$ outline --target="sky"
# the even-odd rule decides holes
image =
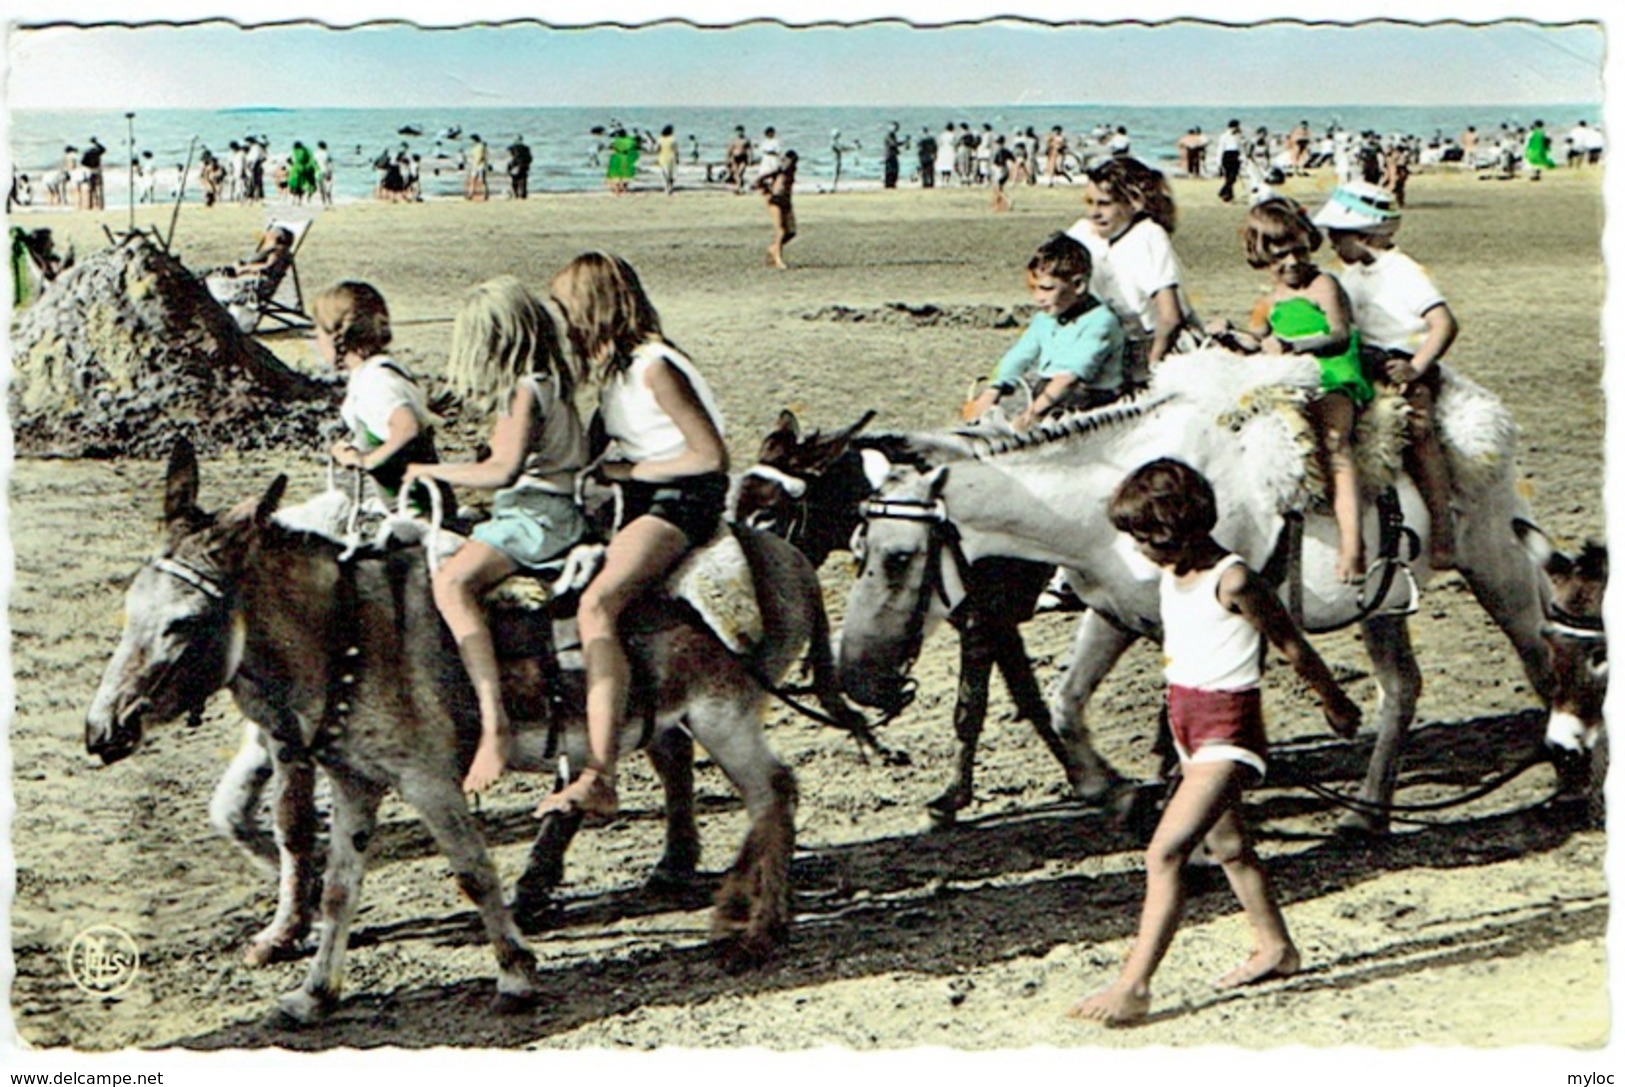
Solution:
[[[551,23],[423,29],[397,22],[340,30],[309,24],[246,28],[228,23],[150,25],[153,20],[266,19],[272,9],[229,1],[113,4],[18,0],[7,40],[7,108],[215,108],[236,106],[867,105],[1062,103],[1270,105],[1601,102],[1605,36],[1599,13],[1563,0],[1519,7],[1482,2],[1454,7],[1428,0],[1403,6],[1416,19],[1524,17],[1517,22],[1330,25],[1276,22],[1241,27],[1189,20],[1158,25],[1047,25],[1087,12],[1094,19],[1199,17],[1237,22],[1282,15],[1286,9],[1254,3],[1168,5],[1164,0],[995,4],[970,0],[890,3],[826,0],[816,8],[822,17],[853,25],[798,28],[747,19],[774,14],[773,4],[728,0],[661,4],[632,0],[520,5],[501,0],[422,4],[330,3],[334,21],[392,18],[434,23],[540,15]],[[1381,14],[1383,6],[1310,2],[1293,7],[1296,18],[1355,20]],[[293,0],[275,6],[277,19],[297,19],[308,10]],[[723,30],[656,20],[684,16],[732,27]],[[1011,12],[1030,18],[939,25]],[[629,28],[575,25],[595,19],[620,19]],[[149,26],[97,26],[99,18]]]

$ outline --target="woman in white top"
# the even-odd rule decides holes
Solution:
[[[1094,262],[1090,290],[1109,304],[1122,323],[1128,340],[1128,371],[1132,381],[1145,383],[1150,367],[1174,349],[1179,333],[1196,319],[1180,288],[1182,272],[1171,242],[1177,212],[1164,175],[1133,158],[1114,158],[1089,169],[1084,195],[1086,214],[1066,232],[1087,247]]]
[[[585,535],[585,523],[574,501],[574,477],[586,464],[586,440],[573,400],[576,377],[544,304],[513,276],[500,276],[471,290],[455,318],[448,367],[449,385],[471,411],[494,417],[489,456],[478,462],[451,464],[413,463],[406,469],[406,480],[430,480],[495,491],[491,518],[476,526],[471,538],[434,573],[433,587],[436,604],[457,644],[478,701],[481,723],[480,742],[464,780],[465,791],[480,792],[504,771],[512,734],[501,694],[498,661],[480,599],[488,588],[522,568],[536,568],[558,557]]]
[[[603,567],[582,594],[577,615],[587,674],[587,717],[591,755],[579,778],[538,805],[537,814],[577,810],[606,817],[616,811],[617,734],[625,715],[630,666],[618,630],[619,615],[646,589],[661,580],[692,547],[708,542],[720,523],[728,486],[728,461],[720,413],[708,385],[684,355],[664,338],[658,315],[631,266],[619,257],[594,251],[577,257],[554,277],[551,288],[577,355],[596,370],[601,383],[601,420],[614,449],[603,470],[622,485],[622,521],[608,546]]]

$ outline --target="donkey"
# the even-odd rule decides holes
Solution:
[[[866,504],[861,563],[839,639],[839,666],[845,691],[859,703],[883,706],[894,702],[927,628],[962,596],[968,565],[990,554],[1062,565],[1089,609],[1079,626],[1062,689],[1051,705],[1074,715],[1056,720],[1077,761],[1103,779],[1113,774],[1089,743],[1082,710],[1097,685],[1134,639],[1159,637],[1157,577],[1104,515],[1109,495],[1132,468],[1158,456],[1177,456],[1203,472],[1214,485],[1222,513],[1215,536],[1262,571],[1287,534],[1288,513],[1307,504],[1300,410],[1292,412],[1318,381],[1312,360],[1237,358],[1219,350],[1168,359],[1145,397],[1041,426],[973,458],[923,471],[867,453],[876,497]],[[1302,525],[1301,569],[1299,610],[1305,630],[1317,633],[1359,621],[1382,693],[1375,748],[1359,795],[1363,808],[1343,818],[1345,832],[1384,833],[1402,744],[1422,686],[1404,617],[1428,579],[1426,514],[1414,485],[1402,475],[1395,482],[1404,531],[1381,531],[1397,519],[1368,509],[1364,523],[1370,552],[1384,551],[1364,585],[1343,584],[1334,577],[1335,529],[1330,516],[1310,510]],[[1545,699],[1551,691],[1551,652],[1541,633],[1548,587],[1515,538],[1513,524],[1531,519],[1510,472],[1509,426],[1493,420],[1493,472],[1458,471],[1456,552],[1462,577],[1511,641],[1536,691]],[[1463,403],[1494,398],[1450,373],[1439,413],[1448,448],[1452,423],[1469,418]],[[1387,555],[1377,537],[1386,536],[1411,553]]]
[[[1574,557],[1557,550],[1548,537],[1533,525],[1519,525],[1519,538],[1550,581],[1551,591],[1544,633],[1553,661],[1550,706],[1545,739],[1559,773],[1563,795],[1585,802],[1590,817],[1600,826],[1603,820],[1603,791],[1608,765],[1608,742],[1603,713],[1607,690],[1607,646],[1603,618],[1603,602],[1608,580],[1608,552],[1604,545],[1588,541]]]
[[[86,749],[109,765],[136,751],[145,728],[200,711],[212,693],[224,686],[276,749],[278,836],[284,870],[277,921],[260,939],[297,941],[311,895],[313,762],[332,785],[332,822],[318,948],[303,984],[280,999],[281,1010],[297,1021],[315,1021],[332,1010],[340,993],[343,958],[380,800],[393,787],[417,810],[478,910],[498,963],[498,1004],[522,1004],[536,991],[535,961],[500,894],[499,880],[459,785],[478,738],[477,714],[470,685],[431,599],[423,549],[412,547],[357,561],[341,562],[339,542],[273,520],[288,481],[279,475],[262,497],[213,514],[198,508],[198,464],[184,439],[171,456],[164,495],[165,539],[136,575],[126,595],[127,624],[86,717]],[[830,713],[854,714],[836,694],[825,612],[815,572],[798,551],[772,535],[744,531],[738,534],[757,587],[764,634],[747,658],[734,655],[685,609],[651,596],[629,610],[625,629],[634,680],[623,748],[645,747],[666,790],[667,842],[657,873],[691,877],[700,853],[693,808],[692,743],[698,739],[741,792],[751,820],[745,843],[718,891],[712,931],[729,969],[751,966],[770,953],[788,929],[788,863],[794,842],[795,780],[764,742],[761,681],[776,682],[808,646],[816,684]],[[522,669],[504,674],[504,691],[517,733],[509,763],[512,770],[550,770],[559,751],[578,767],[587,753],[580,701],[561,697],[559,677]]]
[[[762,441],[757,462],[740,476],[732,502],[735,521],[776,533],[791,541],[818,567],[834,551],[845,550],[862,520],[858,506],[872,491],[862,466],[861,449],[881,450],[891,458],[924,464],[969,457],[974,446],[958,435],[860,434],[875,414],[872,410],[850,426],[827,435],[815,430],[804,437],[797,416],[786,410]],[[1017,720],[1028,720],[1062,768],[1075,795],[1084,800],[1102,800],[1108,783],[1093,781],[1055,730],[1020,633],[1020,624],[1033,616],[1035,603],[1049,582],[1054,566],[988,555],[974,563],[966,580],[966,600],[946,617],[960,638],[960,671],[953,721],[958,744],[955,780],[926,806],[935,824],[948,825],[974,800],[975,755],[986,716],[991,670],[998,666],[1015,705]]]

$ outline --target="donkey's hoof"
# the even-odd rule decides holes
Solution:
[[[765,933],[741,934],[717,943],[718,961],[724,972],[730,975],[736,975],[759,969],[768,963],[776,950],[779,942]]]
[[[284,994],[278,998],[278,1011],[291,1025],[302,1026],[318,1023],[330,1016],[337,1006],[337,997],[327,993],[315,994],[301,988]]]
[[[1335,833],[1339,839],[1349,842],[1374,842],[1386,837],[1388,830],[1387,821],[1368,814],[1357,812],[1350,812],[1341,817],[1335,827]]]
[[[956,826],[959,812],[971,803],[971,797],[965,795],[957,789],[950,789],[926,804],[926,813],[930,826],[934,829],[945,829]]]
[[[539,995],[536,991],[514,992],[499,992],[492,999],[490,1009],[495,1014],[508,1016],[526,1014],[535,1008],[539,1000]]]

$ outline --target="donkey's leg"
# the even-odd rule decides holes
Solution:
[[[376,823],[376,814],[384,789],[344,772],[327,772],[332,792],[332,818],[328,864],[322,894],[323,925],[317,950],[302,986],[279,998],[280,1010],[299,1023],[311,1023],[330,1013],[338,999],[342,986],[343,963],[349,932],[358,905],[365,865],[365,850],[370,843]]]
[[[663,854],[649,877],[647,888],[656,892],[679,891],[691,884],[700,858],[701,848],[695,814],[694,779],[694,741],[682,727],[659,729],[647,750],[648,757],[663,785],[666,811],[666,840]]]
[[[711,936],[722,943],[723,966],[732,972],[759,964],[787,934],[789,922],[789,863],[794,844],[794,811],[798,793],[793,775],[768,748],[762,733],[759,698],[731,702],[709,701],[691,708],[694,734],[741,793],[752,824],[737,858],[718,891]]]
[[[276,914],[270,923],[252,939],[243,959],[248,965],[261,966],[296,952],[308,933],[317,898],[316,861],[317,817],[315,809],[315,769],[308,761],[276,762],[271,774],[276,845],[279,856],[278,901]]]
[[[933,822],[940,825],[952,823],[958,811],[970,805],[974,798],[975,758],[986,716],[992,667],[996,650],[995,633],[984,623],[972,620],[955,622],[960,638],[960,668],[953,723],[957,741],[955,778],[941,794],[927,803],[927,810]]]
[[[1380,690],[1376,740],[1358,800],[1383,809],[1392,802],[1404,740],[1415,714],[1422,683],[1404,616],[1376,615],[1362,621],[1364,640]],[[1390,822],[1384,812],[1350,811],[1340,819],[1339,830],[1346,833],[1377,835],[1386,833]]]
[[[242,740],[238,750],[212,794],[209,810],[211,824],[224,836],[231,840],[262,868],[275,871],[278,861],[278,846],[275,838],[263,825],[259,817],[259,806],[273,773],[273,762],[264,730],[253,721],[245,721]]]
[[[1101,802],[1122,779],[1120,775],[1096,753],[1091,744],[1085,718],[1087,700],[1137,635],[1108,622],[1091,609],[1081,617],[1071,645],[1068,660],[1061,678],[1050,699],[1050,710],[1059,740],[1070,753],[1076,769],[1069,769],[1069,779],[1074,793],[1079,799],[1093,803]]]
[[[1476,513],[1463,516],[1459,524],[1456,555],[1458,568],[1479,603],[1509,638],[1538,697],[1548,704],[1551,696],[1551,655],[1541,631],[1545,614],[1539,586],[1540,574],[1510,531],[1491,533],[1492,524]]]
[[[477,907],[497,961],[499,1008],[525,1003],[533,994],[536,986],[535,957],[525,944],[510,911],[502,899],[500,881],[473,816],[469,812],[458,778],[420,770],[402,776],[399,787],[403,798],[417,811],[451,866],[463,894]]]
[[[516,883],[514,896],[510,909],[519,928],[526,933],[534,933],[546,927],[553,912],[552,892],[563,880],[565,852],[584,821],[584,812],[550,812],[541,819],[537,835],[528,856],[526,867]]]

